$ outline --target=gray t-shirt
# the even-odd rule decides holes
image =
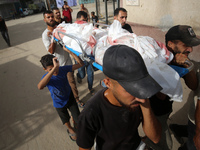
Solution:
[[[62,66],[68,65],[72,65],[72,61],[69,55],[69,53],[64,50],[63,49],[59,44],[57,44],[55,49],[54,56],[58,58],[59,62],[59,65]],[[49,47],[51,43],[51,37],[48,37],[47,33],[50,31],[47,29],[43,32],[42,37],[42,39],[46,49],[48,52]]]

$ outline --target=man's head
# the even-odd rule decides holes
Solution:
[[[91,13],[91,16],[95,16],[95,12],[93,10]]]
[[[83,9],[84,8],[84,4],[82,4],[79,6]]]
[[[53,14],[55,19],[61,19],[61,17],[60,10],[56,7],[52,9]]]
[[[134,49],[124,45],[115,45],[107,49],[104,55],[103,62],[103,72],[106,76],[106,79],[104,79],[106,85],[112,92],[114,96],[118,101],[126,106],[127,105],[133,105],[130,103],[135,103],[135,99],[139,98],[140,99],[145,99],[150,97],[158,92],[162,89],[158,83],[150,76],[144,63],[143,59],[138,52]]]
[[[50,54],[47,54],[43,56],[43,58],[42,56],[40,61],[42,65],[44,70],[48,72],[50,72],[54,66],[53,63],[53,58],[56,57]],[[57,70],[54,74],[55,75],[57,75],[57,71],[58,72]]]
[[[114,15],[114,19],[119,21],[123,27],[125,25],[127,18],[127,13],[126,9],[122,8],[117,8],[116,10],[115,8]]]
[[[165,36],[165,40],[167,48],[172,52],[175,54],[180,53],[185,54],[187,57],[189,53],[192,52],[192,47],[200,44],[200,39],[197,38],[195,33],[192,28],[192,27],[185,25],[176,25],[178,26],[173,26],[173,27],[169,29]]]
[[[77,14],[77,15],[76,19],[82,21],[87,21],[88,20],[88,16],[86,12],[82,11],[79,11]]]
[[[48,26],[53,27],[55,27],[56,23],[54,17],[53,12],[49,10],[46,10],[46,12],[45,10],[43,14],[44,20]]]

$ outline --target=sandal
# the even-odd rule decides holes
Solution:
[[[96,90],[92,89],[90,90],[89,90],[91,95],[93,96],[95,93],[94,91]]]
[[[73,134],[69,132],[68,128],[67,131],[67,132],[69,136],[72,141],[77,141],[71,137],[76,137],[76,133]]]
[[[84,108],[85,104],[80,100],[77,100],[77,103],[80,108]]]

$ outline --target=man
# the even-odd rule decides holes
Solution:
[[[96,24],[96,25],[93,24],[98,23],[99,23],[99,20],[97,16],[96,16],[94,11],[91,12],[91,13],[93,25],[94,26],[98,28],[100,26]]]
[[[85,61],[84,62],[85,65],[82,67],[78,69],[77,78],[78,83],[81,83],[83,78],[84,78],[86,74],[85,71],[86,69],[87,73],[87,76],[88,88],[91,95],[94,95],[93,83],[94,77],[93,67],[92,66],[89,62]],[[79,11],[77,14],[77,19],[75,23],[79,24],[86,23],[87,23],[88,18],[86,17],[88,16],[86,12],[82,11]]]
[[[45,47],[50,54],[54,54],[58,59],[59,61],[59,65],[62,66],[68,65],[72,65],[72,61],[69,55],[70,54],[65,51],[64,51],[61,45],[57,44],[54,42],[51,43],[52,35],[53,30],[56,28],[56,24],[53,13],[53,12],[48,10],[43,13],[44,20],[47,25],[47,30],[46,28],[42,35],[42,39],[45,46]],[[80,101],[78,96],[78,92],[75,81],[74,76],[74,72],[69,72],[67,75],[68,80],[75,98],[80,108],[84,106],[84,103]]]
[[[8,29],[5,23],[5,21],[0,14],[0,31],[2,35],[2,36],[6,42],[9,47],[11,46],[9,37],[8,33]]]
[[[81,7],[79,11],[83,11],[87,13],[87,17],[89,23],[90,21],[90,17],[88,9],[85,7],[84,8],[84,4],[81,4],[80,7]]]
[[[165,36],[166,46],[174,55],[174,57],[172,61],[171,60],[171,64],[182,67],[186,68],[189,66],[186,62],[186,60],[189,61],[189,60],[188,56],[191,51],[192,53],[192,46],[200,45],[200,41],[196,36],[192,28],[193,27],[182,25],[178,25],[169,29]],[[152,143],[148,138],[145,142],[154,149],[159,150],[171,150],[172,148],[172,140],[169,131],[167,120],[169,116],[172,111],[172,102],[169,97],[161,93],[157,94],[152,97],[150,99],[151,106],[157,118],[161,122],[163,131],[161,141],[157,144]],[[196,89],[198,84],[196,74],[194,69],[188,73],[183,78],[186,84],[191,90],[195,90]]]
[[[66,1],[63,6],[63,11],[62,12],[63,18],[66,22],[71,23],[72,23],[72,18],[71,14],[73,11],[69,6]]]
[[[60,10],[58,8],[54,8],[52,9],[54,17],[56,24],[57,25],[58,25],[64,21],[66,24],[67,22],[62,18],[61,17]]]
[[[141,140],[138,134],[138,127],[141,122],[143,123],[143,129],[145,133],[150,139],[156,143],[160,140],[161,127],[160,124],[155,117],[151,109],[148,98],[163,89],[158,84],[149,74],[142,58],[138,52],[134,49],[124,45],[115,45],[108,48],[104,55],[103,62],[103,72],[106,76],[104,80],[107,87],[103,89],[90,99],[79,117],[77,132],[77,143],[79,147],[79,150],[90,150],[96,137],[96,145],[97,149],[106,150],[136,150],[139,145],[141,145]]]
[[[133,32],[130,25],[126,23],[127,17],[127,13],[126,9],[122,8],[117,8],[116,10],[115,8],[114,15],[114,19],[119,21],[121,24],[123,29],[125,29],[131,33],[133,33]]]

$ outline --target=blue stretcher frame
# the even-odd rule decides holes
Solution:
[[[60,38],[60,34],[62,34],[71,38],[75,40],[80,47],[82,51],[82,53],[76,51],[71,48],[69,48],[69,47],[65,45],[65,47],[75,54],[76,55],[80,57],[83,61],[87,61],[88,62],[98,69],[102,71],[103,71],[103,67],[99,64],[95,62],[95,60],[94,56],[90,55],[87,55],[83,49],[83,48],[80,42],[75,36],[68,34],[65,33],[61,31],[58,31],[58,35],[60,39],[60,40],[55,38],[54,36],[54,40],[62,45],[64,45],[64,44],[61,37]],[[187,68],[185,68],[173,65],[168,65],[171,67],[178,73],[180,77],[182,77],[188,73],[194,68],[194,64],[190,61],[186,60],[188,61],[184,62],[190,66]]]
[[[71,48],[69,48],[69,47],[65,45],[65,47],[76,55],[80,57],[83,61],[86,61],[90,63],[95,67],[100,70],[103,71],[103,67],[99,64],[95,62],[95,60],[94,56],[90,55],[87,55],[83,49],[81,44],[79,40],[75,37],[72,35],[64,33],[65,32],[58,31],[58,35],[60,39],[60,40],[54,37],[54,40],[59,43],[63,45],[64,45],[64,44],[60,36],[60,34],[62,34],[71,38],[75,40],[80,47],[82,51],[82,53],[76,51]]]

